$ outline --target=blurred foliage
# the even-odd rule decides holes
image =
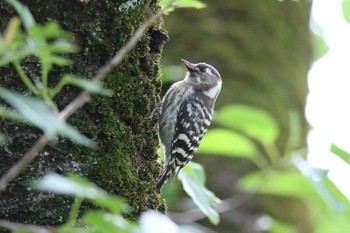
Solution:
[[[267,227],[270,233],[296,233],[295,229],[294,229],[293,225],[282,222],[275,219],[272,219],[268,218],[270,221]]]
[[[240,1],[230,2],[225,0],[216,5],[211,1],[206,1],[208,7],[195,15],[189,11],[175,12],[172,19],[166,21],[172,39],[166,50],[164,64],[173,64],[181,57],[195,61],[205,61],[219,68],[224,82],[223,89],[218,100],[219,109],[215,113],[213,122],[216,128],[209,130],[203,139],[197,153],[206,155],[215,159],[197,158],[208,162],[203,165],[211,171],[208,186],[212,189],[218,183],[223,183],[223,189],[232,189],[233,184],[226,181],[231,179],[224,175],[234,175],[232,171],[222,172],[218,161],[225,157],[226,162],[238,163],[238,159],[250,161],[256,166],[239,178],[237,192],[253,196],[243,211],[234,208],[222,219],[227,219],[229,215],[237,216],[257,208],[256,213],[262,215],[255,222],[253,218],[246,221],[251,225],[258,224],[254,232],[290,233],[329,232],[341,232],[350,228],[345,219],[349,219],[349,201],[328,177],[326,171],[309,167],[304,159],[306,152],[304,136],[308,130],[303,114],[304,101],[306,94],[306,74],[308,70],[306,59],[302,65],[300,57],[307,58],[309,53],[307,48],[308,26],[307,10],[309,5],[306,1],[276,3],[277,1],[252,2]],[[185,197],[181,197],[178,187],[166,186],[164,197],[169,200],[170,210],[187,212],[190,205]],[[311,34],[314,60],[321,58],[329,49],[322,36]],[[162,70],[167,82],[178,81],[184,74],[183,67],[168,65]],[[350,161],[348,154],[333,144],[332,151],[346,161]],[[232,227],[225,226],[209,227],[218,232],[233,232]],[[350,7],[344,7],[349,1],[343,0],[344,16]],[[282,136],[286,143],[281,148],[279,140]],[[300,13],[305,10],[305,14],[296,15],[296,11]],[[238,226],[237,232],[244,232]],[[231,170],[240,166],[230,166]],[[221,194],[216,191],[219,197],[228,193]],[[233,105],[232,102],[244,103]]]
[[[209,131],[204,138],[198,152],[216,158],[222,157],[246,159],[253,162],[256,168],[241,177],[238,184],[241,193],[262,197],[264,204],[268,203],[264,197],[271,196],[275,204],[267,207],[257,223],[260,232],[283,233],[303,232],[304,225],[311,224],[309,232],[320,233],[342,232],[346,229],[350,229],[350,202],[328,177],[326,171],[311,168],[302,157],[299,148],[302,127],[297,114],[287,112],[290,131],[286,138],[286,151],[279,150],[277,145],[280,134],[284,132],[280,122],[267,111],[259,107],[232,104],[222,106],[216,113],[214,122],[218,127]],[[91,145],[90,141],[69,125],[57,117],[57,115],[50,107],[52,100],[64,85],[69,84],[76,85],[93,92],[111,95],[110,91],[104,89],[100,83],[96,83],[70,75],[63,76],[60,82],[53,88],[48,85],[48,74],[53,65],[67,65],[70,61],[61,55],[73,52],[77,49],[67,38],[67,34],[55,23],[37,25],[27,8],[13,0],[8,0],[17,10],[24,25],[25,33],[21,29],[19,19],[13,17],[0,40],[0,64],[4,65],[10,63],[16,68],[20,77],[31,92],[40,98],[36,99],[0,88],[0,96],[14,108],[0,107],[0,117],[29,123],[53,135],[57,134],[71,139],[84,145]],[[143,213],[138,223],[124,218],[130,210],[124,200],[108,193],[84,178],[75,175],[63,176],[55,174],[49,174],[33,184],[37,189],[61,195],[68,195],[75,199],[67,222],[59,228],[59,232],[103,233],[116,232],[169,233],[173,232],[184,233],[199,232],[187,226],[179,226],[164,215],[151,211]],[[215,208],[220,202],[216,195],[205,187],[205,175],[203,167],[197,163],[190,163],[178,174],[184,189],[193,201],[214,224],[219,223],[219,213]],[[277,201],[277,197],[298,199],[305,206],[296,212],[304,218],[293,221],[286,220],[280,212],[275,213],[272,207],[284,204]],[[28,56],[36,56],[40,61],[41,66],[40,79],[40,88],[24,73],[20,60]],[[178,184],[165,188],[163,196],[181,208],[181,200],[177,197],[181,191]],[[333,145],[330,150],[349,164],[349,153]],[[168,67],[162,72],[172,80],[182,72],[178,67]],[[203,7],[199,1],[174,1],[180,6]],[[95,208],[84,212],[80,207],[83,201],[89,203]],[[284,212],[292,212],[293,206],[287,206]],[[185,202],[186,209],[178,209],[185,210],[195,206]],[[244,63],[237,63],[238,69],[243,69]],[[6,138],[0,134],[0,144]],[[257,205],[263,205],[257,201]]]
[[[302,120],[307,89],[305,82],[311,59],[310,35],[308,26],[310,1],[278,1],[274,0],[262,1],[255,0],[251,1],[241,0],[237,1],[225,0],[221,1],[205,0],[207,7],[200,10],[195,13],[188,9],[181,9],[171,14],[165,21],[165,27],[169,29],[171,39],[164,49],[163,65],[179,64],[180,57],[193,62],[206,62],[217,68],[223,78],[223,87],[217,102],[218,107],[234,103],[257,106],[266,110],[276,119],[280,126],[280,132],[277,145],[279,149],[284,150],[289,132],[289,110],[294,109]],[[302,130],[299,144],[305,144],[304,138],[307,132],[307,123],[301,120]]]
[[[342,2],[342,6],[343,16],[346,22],[350,24],[350,0],[343,0]]]
[[[215,224],[219,224],[219,215],[213,207],[216,204],[220,203],[220,200],[216,197],[214,193],[208,190],[205,186],[205,176],[204,169],[199,163],[190,162],[185,168],[180,171],[179,176],[183,186],[184,191],[191,197],[194,202],[209,219],[211,223]]]
[[[223,129],[213,129],[208,131],[202,141],[200,146],[198,150],[199,153],[205,153],[213,155],[220,155],[233,156],[245,158],[250,159],[254,161],[258,160],[258,152],[256,146],[248,139],[240,134],[235,132],[231,130]]]
[[[276,196],[300,200],[304,207],[310,213],[306,215],[309,219],[300,220],[311,223],[310,232],[320,232],[325,233],[338,232],[342,232],[341,229],[350,229],[350,222],[345,221],[350,218],[350,201],[334,184],[327,176],[327,172],[319,169],[311,168],[297,151],[292,151],[287,155],[277,154],[273,156],[269,156],[270,160],[266,160],[258,150],[262,146],[274,147],[275,145],[279,129],[277,122],[267,113],[261,109],[250,106],[234,105],[227,105],[217,111],[213,121],[224,128],[209,130],[202,142],[198,152],[212,156],[240,157],[253,161],[259,169],[250,172],[246,174],[239,180],[238,184],[241,191],[248,194],[276,197]],[[279,216],[273,206],[274,205],[266,206],[266,212],[264,217],[258,221],[258,225],[263,230],[274,233],[297,232],[305,232],[298,227],[299,223],[294,220],[283,219],[283,216]],[[330,149],[345,161],[349,162],[350,154],[334,145]],[[271,199],[278,205],[277,199]],[[261,203],[262,207],[266,204]],[[296,209],[297,212],[302,209]],[[189,168],[185,167],[185,171]],[[236,124],[240,122],[243,124]]]
[[[7,0],[15,8],[21,19],[13,18],[9,23],[3,37],[0,34],[0,66],[12,64],[25,85],[36,97],[29,96],[10,91],[0,86],[0,97],[13,108],[0,106],[0,117],[5,119],[29,124],[42,130],[52,139],[58,136],[65,137],[88,147],[96,147],[95,143],[87,138],[61,118],[59,117],[57,108],[52,100],[65,85],[75,85],[91,92],[111,96],[113,92],[104,88],[101,83],[74,76],[70,74],[64,74],[58,83],[54,87],[49,81],[49,74],[53,66],[62,66],[70,64],[70,60],[62,55],[76,51],[76,46],[67,39],[68,34],[61,29],[57,23],[49,22],[43,25],[37,24],[27,7],[15,0]],[[55,174],[48,174],[33,185],[38,189],[57,194],[67,195],[75,198],[68,220],[64,225],[59,228],[59,232],[159,232],[167,232],[190,233],[198,232],[187,226],[178,226],[162,214],[154,212],[147,212],[141,216],[140,224],[125,219],[122,215],[127,215],[130,210],[126,203],[118,197],[109,194],[87,180],[72,174],[67,177]],[[191,164],[180,176],[186,190],[196,203],[208,216],[213,223],[218,223],[220,215],[211,207],[219,201],[215,195],[204,187],[204,171],[200,164]],[[34,79],[28,76],[21,65],[21,61],[29,57],[36,57],[40,65],[40,79]],[[99,210],[89,210],[80,215],[80,207],[83,201],[93,204]],[[199,7],[200,1],[176,1],[182,7]],[[5,143],[5,137],[0,133],[0,141],[1,145]],[[20,26],[22,21],[24,25],[24,32]]]
[[[259,141],[264,145],[269,145],[275,143],[279,135],[280,128],[277,123],[267,112],[257,108],[241,105],[227,105],[218,111],[215,117],[215,122],[222,126],[236,130],[255,139]]]
[[[266,185],[263,174],[271,172],[277,177],[283,172],[303,178],[293,162],[293,153],[304,153],[308,128],[304,115],[305,101],[307,93],[306,77],[311,61],[311,38],[309,28],[310,1],[278,1],[274,0],[262,1],[256,0],[248,1],[242,0],[234,1],[226,0],[220,1],[206,0],[207,7],[195,13],[191,10],[183,9],[174,12],[164,21],[171,39],[165,48],[163,64],[168,65],[178,64],[181,57],[193,62],[206,62],[217,68],[223,80],[223,87],[216,104],[216,110],[211,128],[204,137],[194,159],[203,165],[207,174],[207,187],[215,193],[224,204],[236,196],[253,196],[247,200],[234,202],[233,207],[229,203],[220,214],[221,222],[216,226],[212,226],[208,221],[202,220],[197,222],[217,232],[223,233],[230,232],[256,233],[289,230],[294,227],[295,232],[310,232],[312,224],[307,213],[307,206],[301,198],[259,192],[257,188],[246,190],[239,186],[240,178],[257,172],[257,177],[261,178],[262,186]],[[176,201],[171,197],[175,206],[169,206],[169,210],[180,214],[193,208],[186,197],[180,195]],[[171,80],[181,79],[184,75],[175,70],[172,75],[170,68],[166,73]],[[261,216],[269,216],[269,224],[263,226],[258,224]]]
[[[159,4],[163,9],[166,7],[168,8],[164,11],[164,14],[167,14],[166,15],[175,10],[175,8],[193,8],[200,9],[205,7],[206,5],[202,2],[198,0],[160,0]],[[169,7],[167,7],[170,3],[172,5]]]
[[[219,213],[213,208],[216,204],[220,203],[220,199],[216,197],[214,193],[205,187],[205,172],[203,166],[197,163],[193,162],[189,162],[184,168],[180,170],[178,178],[181,182],[184,191],[188,194],[195,205],[209,218],[210,222],[214,224],[218,224],[220,220]],[[176,185],[172,186],[173,181],[169,181],[166,185],[167,188],[163,188],[162,196],[171,204],[172,201],[177,201],[175,197],[179,194],[180,188]],[[164,160],[164,153],[162,149],[158,149],[158,153],[161,160]],[[209,148],[212,149],[212,148],[209,144]]]
[[[0,97],[13,107],[13,109],[0,106],[0,117],[15,120],[30,124],[39,128],[45,132],[51,139],[58,135],[69,138],[78,143],[90,147],[94,147],[95,143],[88,139],[63,120],[59,118],[52,100],[65,85],[69,84],[81,87],[91,92],[100,93],[106,95],[112,95],[112,91],[103,88],[101,83],[76,77],[73,75],[64,75],[57,85],[50,87],[49,82],[49,73],[54,65],[61,66],[70,65],[70,60],[62,55],[77,51],[76,45],[68,40],[68,34],[61,29],[57,23],[53,22],[49,22],[44,25],[37,24],[27,7],[14,0],[7,0],[16,10],[21,19],[16,18],[12,18],[3,36],[0,35],[0,67],[10,63],[15,67],[21,79],[28,89],[39,98],[34,98],[10,91],[5,89],[0,86]],[[28,76],[21,65],[21,60],[33,56],[38,58],[40,66],[40,80]],[[20,27],[22,21],[25,31],[23,32]]]
[[[210,130],[204,138],[199,149],[199,153],[240,157],[249,159],[259,167],[262,168],[267,166],[269,162],[273,164],[277,162],[282,156],[276,147],[276,144],[280,129],[277,122],[273,119],[271,115],[262,109],[250,106],[238,105],[227,105],[217,111],[213,121],[224,128]],[[261,155],[258,148],[264,148],[270,161]]]
[[[311,217],[313,224],[314,232],[342,232],[341,229],[350,229],[350,223],[345,221],[350,218],[350,204],[349,200],[334,184],[327,176],[327,172],[319,169],[311,168],[303,158],[299,155],[294,153],[292,160],[294,164],[294,169],[293,167],[287,170],[281,170],[273,166],[266,169],[249,173],[242,178],[239,183],[242,190],[246,192],[251,192],[261,194],[284,196],[292,197],[300,199],[307,205],[307,209],[311,212]],[[333,145],[331,150],[344,160],[349,162],[350,154]],[[270,232],[285,232],[283,228],[279,231],[276,229]]]
[[[35,182],[34,185],[37,189],[58,194],[72,196],[76,200],[73,205],[70,214],[70,218],[64,225],[59,228],[58,232],[64,233],[75,232],[86,233],[90,232],[99,233],[109,233],[113,232],[120,233],[167,233],[171,232],[178,233],[197,233],[191,229],[178,226],[167,217],[159,213],[152,211],[148,211],[142,214],[139,223],[128,220],[123,217],[123,214],[127,214],[129,209],[125,201],[118,197],[110,194],[83,178],[72,174],[67,177],[52,173],[45,176],[41,179]],[[80,216],[80,206],[83,201],[87,201],[95,206],[95,210],[87,210]]]
[[[317,33],[312,33],[313,47],[313,52],[314,50],[313,56],[313,60],[317,60],[324,56],[329,50],[329,48],[323,37],[316,34]]]
[[[87,138],[63,120],[59,118],[59,116],[53,112],[51,108],[41,100],[26,96],[16,93],[12,92],[0,87],[0,98],[4,99],[8,103],[17,111],[13,110],[9,110],[5,108],[0,108],[0,116],[13,120],[22,121],[20,122],[28,123],[41,129],[51,138],[58,135],[68,138],[80,144],[84,145],[88,147],[96,147],[95,143]]]
[[[340,158],[345,162],[348,164],[350,164],[350,153],[349,153],[342,149],[337,146],[338,145],[332,144],[331,147],[331,152],[332,152]]]
[[[4,39],[0,39],[0,65],[2,66],[11,63],[16,69],[20,77],[29,90],[33,92],[36,95],[41,97],[47,104],[51,104],[53,96],[49,95],[48,74],[54,65],[61,66],[70,65],[70,60],[62,56],[64,54],[72,53],[77,50],[76,46],[68,40],[68,34],[63,31],[56,22],[48,22],[47,24],[43,25],[36,24],[33,17],[27,7],[14,0],[8,0],[8,2],[15,8],[24,25],[25,31],[24,33],[20,28],[20,22],[18,18],[13,18],[10,22],[4,34]],[[23,58],[34,56],[38,58],[40,62],[40,74],[38,74],[41,80],[31,80],[34,77],[28,77],[21,65],[20,62]],[[34,85],[33,81],[41,84]]]

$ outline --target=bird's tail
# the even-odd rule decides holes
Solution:
[[[167,182],[174,172],[176,167],[175,163],[167,163],[164,167],[162,171],[157,180],[157,190],[159,194],[160,192],[160,190],[165,183]],[[174,176],[173,180],[175,178]]]

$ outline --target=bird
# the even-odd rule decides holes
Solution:
[[[183,80],[173,83],[162,99],[160,108],[158,124],[158,132],[165,156],[163,168],[157,180],[157,191],[159,193],[164,184],[173,176],[172,181],[176,178],[179,172],[193,157],[198,148],[203,137],[207,131],[211,123],[213,115],[216,100],[221,90],[222,84],[221,75],[213,66],[203,62],[194,64],[184,59],[181,59],[187,69],[186,75]]]

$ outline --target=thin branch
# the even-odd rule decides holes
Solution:
[[[4,228],[13,231],[28,231],[36,233],[52,233],[56,232],[56,230],[47,228],[42,226],[27,224],[23,224],[11,222],[7,220],[4,220],[0,219],[0,228]]]
[[[213,208],[219,213],[223,213],[226,212],[231,211],[246,203],[249,199],[250,200],[255,194],[256,193],[246,194],[241,193],[227,199],[223,200]],[[178,224],[191,224],[202,219],[207,218],[207,217],[199,208],[195,208],[184,212],[176,213],[169,213],[167,214],[172,220]]]
[[[26,168],[33,160],[37,155],[47,144],[49,140],[50,136],[49,134],[44,134],[37,140],[30,150],[26,152],[22,159],[20,160],[14,165],[1,177],[0,184],[0,192],[5,190],[9,182],[10,182],[16,177],[20,174],[20,172]]]
[[[143,35],[148,28],[153,25],[158,18],[160,18],[164,11],[168,8],[172,6],[173,1],[171,1],[166,7],[158,11],[154,14],[149,17],[137,30],[134,34],[129,40],[115,55],[109,62],[102,67],[93,79],[97,81],[102,81],[111,70],[119,64],[131,49],[133,49],[139,40]],[[50,135],[44,134],[39,138],[31,149],[25,154],[23,158],[19,161],[9,170],[1,177],[0,182],[0,192],[5,190],[9,182],[10,182],[20,174],[31,162],[37,155],[47,144],[50,138]],[[71,102],[59,113],[59,117],[65,120],[77,111],[81,107],[90,101],[90,92],[85,90],[79,95]]]

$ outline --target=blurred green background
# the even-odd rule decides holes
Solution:
[[[165,46],[163,59],[164,91],[174,82],[183,78],[185,70],[179,58],[184,58],[192,62],[205,62],[211,64],[220,71],[223,81],[223,87],[218,99],[213,123],[210,130],[206,135],[194,159],[205,168],[208,189],[213,191],[223,202],[217,206],[221,220],[218,225],[211,224],[182,191],[180,182],[166,187],[163,194],[169,206],[169,215],[178,224],[190,224],[206,232],[228,232],[252,233],[259,232],[290,233],[294,232],[307,233],[311,232],[326,233],[350,231],[350,209],[349,201],[327,177],[327,171],[311,168],[305,160],[307,155],[306,136],[310,129],[304,115],[307,92],[307,76],[312,60],[324,54],[325,46],[322,39],[311,34],[309,27],[311,1],[241,0],[232,1],[228,0],[219,1],[207,0],[203,9],[177,9],[165,18],[165,27],[169,32],[170,40]]]
[[[307,78],[312,62],[326,54],[329,49],[322,34],[315,35],[310,30],[309,25],[312,2],[307,0],[264,0],[225,0],[219,1],[177,0],[176,3],[190,8],[178,9],[164,17],[164,23],[169,33],[170,41],[165,47],[162,62],[163,94],[173,82],[183,79],[186,70],[180,58],[195,62],[206,62],[218,68],[223,80],[223,88],[217,102],[213,122],[194,158],[179,174],[179,180],[165,186],[161,194],[166,200],[167,214],[177,225],[162,214],[148,209],[164,210],[163,201],[153,188],[154,179],[149,179],[149,183],[143,183],[145,198],[140,193],[141,187],[131,185],[139,191],[125,194],[126,202],[115,196],[104,191],[86,179],[72,174],[67,177],[51,173],[36,182],[35,188],[57,194],[70,195],[77,198],[73,204],[66,224],[57,229],[61,232],[93,232],[212,233],[327,233],[350,232],[350,201],[329,177],[328,171],[310,166],[306,159],[311,150],[306,140],[311,128],[305,117],[306,100],[310,97]],[[33,118],[39,128],[51,128],[51,120],[62,123],[55,112],[47,107],[51,97],[47,96],[46,103],[16,94],[0,87],[0,97],[10,103],[20,103],[42,116],[48,113],[40,122],[37,117]],[[17,44],[21,46],[25,34],[20,33],[20,20],[13,18],[3,40],[0,36],[0,52],[10,51],[10,57],[3,56],[3,61],[9,58],[19,63]],[[29,27],[34,21],[29,11],[14,0],[7,0],[20,9],[22,19],[29,30],[36,29],[33,41],[55,42],[46,32],[48,27],[58,38],[64,34],[56,25]],[[107,90],[95,83],[69,76],[63,82],[73,82],[77,85],[106,94]],[[350,154],[337,144],[332,144],[326,151],[331,152],[344,162],[350,165]],[[97,207],[102,207],[105,211],[93,210],[84,213],[82,219],[76,219],[83,199]],[[350,22],[350,0],[342,0],[343,21]],[[130,208],[138,213],[131,217],[127,204],[134,197],[150,206],[143,207],[138,201]],[[147,160],[144,171],[151,170],[150,164],[158,170],[157,155],[153,152],[154,160]],[[72,46],[68,41],[61,42],[58,52],[71,52]],[[70,138],[81,143],[86,142],[84,137],[74,130],[75,136]],[[48,91],[47,82],[42,89],[32,86],[33,92]],[[1,145],[6,145],[6,134],[0,134]],[[52,61],[52,56],[43,56],[41,63]],[[11,115],[9,119],[23,120],[22,115]],[[125,188],[124,177],[119,177],[120,187]],[[2,113],[17,113],[1,107]],[[124,3],[133,5],[139,1],[132,0]],[[18,41],[7,39],[17,34]],[[140,214],[139,224],[124,217],[136,220]],[[40,74],[47,79],[48,70]],[[119,164],[129,171],[117,156]],[[116,176],[112,176],[107,182],[115,181]],[[145,53],[155,61],[146,48]],[[140,90],[144,90],[144,84],[140,82]],[[157,138],[154,142],[153,148],[157,148]],[[64,130],[61,124],[56,130]],[[164,5],[168,0],[158,1]],[[162,39],[167,38],[161,30]],[[51,164],[56,167],[58,159]],[[114,184],[107,187],[117,189]],[[23,116],[29,119],[27,111]],[[152,135],[156,137],[155,126]],[[25,191],[32,191],[24,185]],[[51,52],[59,47],[51,47]],[[8,221],[0,221],[3,226]],[[147,113],[146,122],[150,123]],[[62,203],[53,201],[48,204]],[[33,52],[46,50],[42,48]],[[120,99],[121,103],[128,103]]]

